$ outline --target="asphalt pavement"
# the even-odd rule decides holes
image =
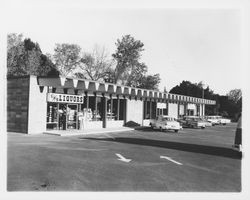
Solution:
[[[225,126],[208,127],[205,129],[186,129],[182,130],[178,133],[170,132],[162,132],[155,130],[147,129],[137,130],[126,132],[91,134],[80,136],[64,137],[41,134],[37,135],[27,135],[19,133],[8,133],[8,146],[7,187],[8,191],[155,191],[196,192],[241,192],[241,155],[231,147],[233,143],[235,134],[236,124],[233,123]]]

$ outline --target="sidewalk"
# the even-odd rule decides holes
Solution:
[[[134,128],[124,127],[120,127],[116,128],[108,128],[94,129],[76,130],[56,130],[46,131],[42,133],[46,134],[60,136],[73,136],[82,135],[93,134],[106,133],[117,132],[130,131],[134,130]]]

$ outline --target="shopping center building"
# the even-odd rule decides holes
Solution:
[[[42,133],[49,130],[77,130],[96,129],[114,127],[121,127],[131,121],[144,126],[149,126],[149,120],[154,118],[158,115],[168,115],[177,118],[186,115],[194,115],[203,116],[205,113],[205,105],[215,105],[215,101],[211,100],[157,91],[130,87],[116,84],[98,82],[90,80],[59,77],[47,77],[25,76],[27,77],[7,78],[7,131],[27,133],[30,134]]]

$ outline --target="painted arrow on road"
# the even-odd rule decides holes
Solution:
[[[176,161],[169,157],[164,156],[160,156],[160,158],[166,159],[170,161],[179,165],[184,165],[181,163]]]
[[[119,160],[125,162],[129,162],[133,159],[127,159],[120,154],[117,154],[115,155],[119,157],[118,161]]]

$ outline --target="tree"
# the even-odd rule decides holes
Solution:
[[[50,71],[54,69],[54,66],[50,59],[45,55],[42,52],[40,48],[38,43],[35,43],[30,40],[32,39],[27,38],[23,40],[23,35],[19,34],[20,35],[13,33],[8,35],[7,48],[7,75],[10,76],[20,76],[29,75],[46,76]]]
[[[233,101],[233,102],[237,104],[238,100],[239,102],[242,97],[242,93],[241,89],[232,89],[234,90],[230,90],[228,94],[227,93],[228,99],[229,99]]]
[[[84,53],[81,59],[81,63],[80,68],[82,70],[82,74],[85,78],[90,79],[96,81],[104,81],[105,78],[110,71],[111,68],[113,64],[113,61],[109,59],[108,60],[108,55],[107,51],[104,47],[102,48],[101,48],[97,46],[93,49],[92,53],[87,53],[89,52]],[[76,75],[80,75],[79,73]]]
[[[156,75],[149,75],[143,76],[141,82],[140,80],[140,85],[137,87],[147,89],[158,90],[158,86],[160,82],[160,75],[158,74],[154,74]]]
[[[199,98],[202,98],[203,95],[202,95],[204,91],[204,98],[211,99],[215,98],[214,97],[212,89],[211,91],[208,85],[204,90],[203,85],[203,83],[202,82],[196,83],[192,83],[189,81],[183,81],[180,83],[181,84],[174,87],[170,90],[170,93],[191,96]]]
[[[206,115],[221,115],[225,117],[228,117],[234,120],[236,119],[239,112],[241,112],[242,106],[242,97],[241,90],[238,89],[232,90],[225,96],[217,94],[213,94],[215,93],[207,86],[204,90],[204,98],[207,99],[211,99],[216,101],[216,105],[206,105]],[[181,83],[170,90],[170,93],[172,93],[196,97],[201,98],[202,90],[203,85],[202,82],[198,83],[199,84],[188,82],[190,81],[182,81],[182,83]]]
[[[121,40],[118,39],[116,44],[117,48],[116,52],[112,55],[116,62],[116,67],[114,71],[114,83],[116,83],[119,81],[123,84],[130,86],[131,84],[135,84],[133,81],[137,74],[140,72],[144,74],[147,70],[147,68],[145,64],[144,63],[140,63],[139,61],[141,57],[141,53],[144,49],[143,48],[144,44],[139,40],[135,40],[132,36],[128,35],[124,35]]]
[[[18,35],[14,33],[7,35],[7,75],[10,76],[18,76],[27,75],[26,63],[25,58],[26,60],[25,55],[26,55],[22,35],[20,34]]]
[[[65,43],[61,44],[56,44],[56,46],[54,49],[53,59],[55,64],[61,75],[66,76],[74,71],[80,64],[80,54],[81,50],[80,46],[79,46],[75,44],[68,44]]]
[[[13,47],[20,45],[23,41],[23,35],[21,34],[11,33],[7,35],[7,51],[8,51]]]

